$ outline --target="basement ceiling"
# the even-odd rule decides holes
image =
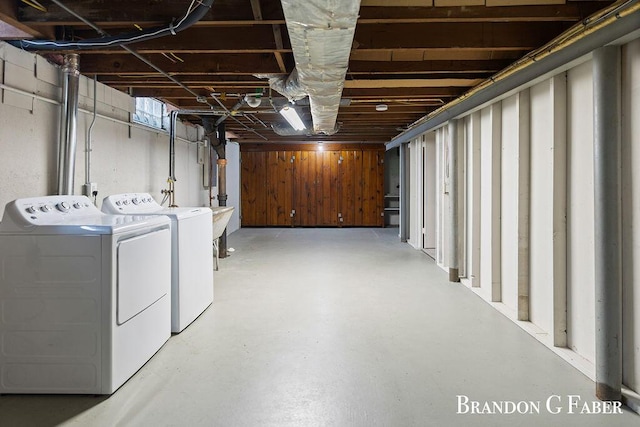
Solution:
[[[215,0],[211,9],[197,24],[175,35],[127,45],[133,50],[190,89],[190,92],[120,47],[79,51],[81,73],[133,96],[157,98],[181,109],[212,109],[227,113],[226,129],[239,143],[334,142],[387,142],[423,116],[454,99],[531,51],[543,45],[570,27],[611,3],[606,1],[514,0],[362,0],[337,119],[339,131],[332,135],[280,135],[271,128],[286,129],[288,125],[277,111],[288,102],[285,97],[270,88],[265,75],[287,76],[294,70],[294,59],[280,0]],[[65,6],[111,35],[168,24],[183,16],[192,1],[160,0],[61,0]],[[0,38],[73,39],[79,40],[99,37],[96,31],[48,0],[0,0],[0,34]],[[295,104],[308,128],[312,127],[307,97]],[[261,95],[260,106],[251,107],[241,100],[248,94]],[[53,61],[68,50],[47,54]],[[376,105],[387,105],[386,111],[377,111]]]

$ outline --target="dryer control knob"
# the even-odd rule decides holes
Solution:
[[[73,204],[73,207],[76,209],[80,209],[84,206],[78,202],[77,202]]]
[[[70,209],[70,207],[68,203],[63,201],[57,204],[56,207],[60,212],[68,212]]]
[[[128,205],[129,204],[129,200],[127,199],[126,198],[123,202],[124,205]]]
[[[121,206],[122,204],[122,202],[118,200],[119,201],[117,201],[114,203],[118,206]]]
[[[51,211],[51,206],[49,205],[44,205],[40,207],[40,211],[45,212],[45,213]]]
[[[139,200],[138,198],[134,198],[133,197],[132,202],[134,205],[138,205],[140,201]]]
[[[35,207],[31,206],[27,208],[26,207],[26,212],[30,214],[32,214],[36,212],[38,210]]]

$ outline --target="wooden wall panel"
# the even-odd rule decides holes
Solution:
[[[296,151],[294,163],[294,185],[293,209],[295,209],[294,224],[298,226],[315,226],[317,223],[317,190],[316,163],[317,159],[316,152],[310,151]]]
[[[338,166],[339,152],[333,151],[316,151],[318,162],[317,176],[318,188],[318,208],[317,225],[324,226],[338,226],[337,194]]]
[[[241,186],[242,190],[241,199],[241,222],[242,226],[262,226],[267,225],[267,188],[266,184],[267,164],[266,160],[267,156],[267,152],[243,152],[241,155]]]
[[[384,152],[378,149],[361,149],[349,146],[341,147],[325,151],[280,147],[262,151],[257,147],[242,151],[242,174],[241,178],[242,192],[242,226],[383,226],[383,165],[381,160]]]
[[[363,151],[362,155],[363,159],[363,169],[362,178],[363,198],[362,202],[363,214],[362,225],[369,226],[382,226],[384,221],[383,212],[383,165],[381,159],[381,154],[373,151]]]
[[[359,225],[361,221],[362,190],[360,179],[362,169],[360,151],[352,150],[341,151],[341,156],[338,186],[338,192],[340,199],[339,211],[343,220],[339,223],[344,226],[350,226]],[[356,218],[356,212],[360,213]]]
[[[293,207],[293,169],[291,159],[294,154],[289,151],[273,151],[267,153],[267,224],[275,226],[289,226],[293,225],[291,214]]]

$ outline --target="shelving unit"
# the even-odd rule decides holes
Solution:
[[[399,203],[399,195],[390,194],[386,194],[384,197],[385,226],[399,226],[399,214],[400,210]]]

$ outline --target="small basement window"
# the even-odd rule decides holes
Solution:
[[[135,100],[135,112],[133,116],[133,121],[139,123],[155,128],[160,129],[168,130],[169,126],[169,118],[166,104],[154,98],[142,97],[137,97]]]

